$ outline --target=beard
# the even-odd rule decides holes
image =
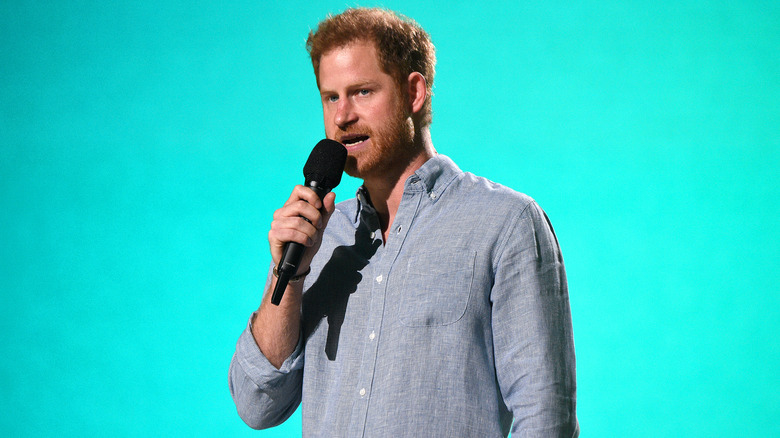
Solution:
[[[357,132],[370,136],[371,147],[348,156],[345,167],[345,172],[349,175],[357,178],[364,179],[368,176],[375,176],[404,169],[416,155],[416,149],[414,145],[414,130],[411,118],[406,114],[400,104],[394,117],[382,126],[374,130],[366,126],[357,125],[349,129],[345,134]]]

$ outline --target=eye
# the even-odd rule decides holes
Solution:
[[[338,96],[336,95],[329,95],[331,96],[327,96],[326,99],[327,101],[333,103],[338,101]]]
[[[362,96],[366,96],[366,95],[370,94],[370,90],[368,89],[360,89],[358,92],[358,94]]]

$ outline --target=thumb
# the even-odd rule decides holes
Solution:
[[[324,212],[323,217],[323,229],[327,223],[330,217],[335,210],[335,193],[330,192],[322,199]]]

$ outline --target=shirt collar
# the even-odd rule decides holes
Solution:
[[[371,204],[367,189],[362,185],[358,189],[356,193],[356,208],[355,215],[353,219],[354,224],[359,222],[360,214],[362,210],[366,210],[366,213],[371,214],[375,213],[375,210]]]
[[[441,154],[437,154],[425,163],[411,176],[407,179],[405,187],[406,191],[418,191],[422,190],[428,193],[434,201],[445,191],[447,187],[461,171],[453,161],[448,157]]]
[[[406,180],[405,185],[405,191],[410,192],[418,192],[422,191],[426,192],[432,201],[436,202],[452,181],[462,172],[454,162],[448,157],[442,154],[437,154],[424,163],[417,171]],[[358,189],[356,195],[356,214],[354,220],[357,221],[360,216],[361,210],[366,209],[369,214],[375,211],[370,202],[370,198],[365,187],[361,185]]]

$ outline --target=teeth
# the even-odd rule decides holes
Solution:
[[[345,145],[351,145],[359,143],[365,140],[365,138],[361,137],[357,137],[355,138],[349,139],[345,141],[344,142]]]

